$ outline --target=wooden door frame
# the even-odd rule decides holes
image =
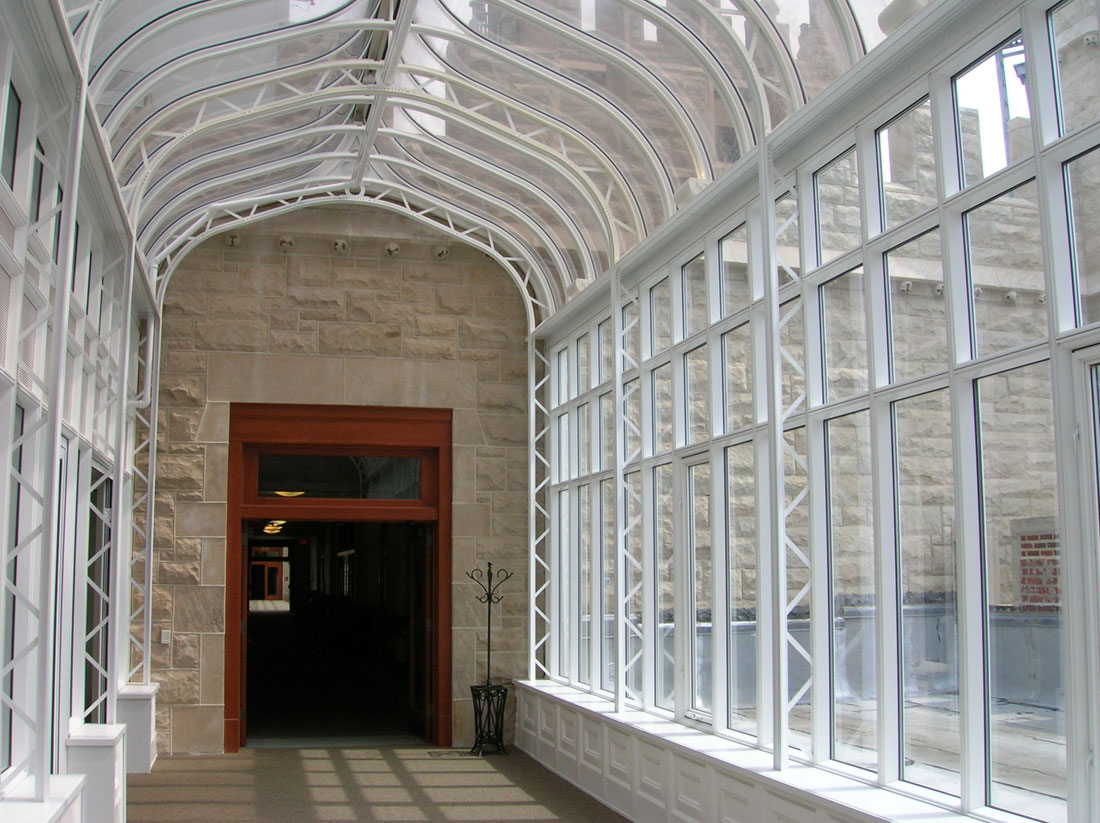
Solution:
[[[452,744],[452,658],[451,615],[452,549],[451,545],[452,413],[449,409],[240,403],[230,403],[226,541],[224,717],[224,751],[238,752],[244,740],[244,632],[248,615],[246,549],[241,540],[241,527],[244,520],[291,516],[301,520],[339,520],[412,521],[436,524],[436,547],[430,559],[432,629],[430,670],[433,681],[431,730],[433,742],[444,748]],[[303,446],[314,446],[325,452],[376,450],[417,453],[435,465],[427,467],[424,501],[378,501],[257,498],[253,489],[246,490],[246,479],[256,479],[249,466],[259,448],[272,446],[281,451],[294,451]]]

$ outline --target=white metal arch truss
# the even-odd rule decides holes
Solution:
[[[517,214],[528,207],[571,216],[544,237],[569,237],[582,264],[561,267],[555,292],[563,294],[577,281],[588,281],[665,221],[678,208],[673,195],[686,178],[653,135],[672,127],[695,179],[713,180],[719,158],[724,166],[806,101],[802,60],[778,25],[784,11],[756,1],[683,0],[684,13],[644,0],[608,0],[622,16],[622,31],[582,25],[574,10],[516,0],[491,0],[483,5],[487,21],[446,0],[331,1],[303,16],[256,17],[257,0],[166,0],[148,5],[143,19],[128,0],[92,0],[69,7],[67,17],[89,76],[91,103],[100,112],[133,225],[141,228],[140,253],[159,259],[167,227],[191,223],[204,192],[217,202],[263,195],[264,189],[285,194],[290,183],[276,172],[289,169],[302,191],[331,186],[334,175],[353,188],[373,168],[386,179],[379,139],[410,139],[404,130],[463,160],[480,175],[507,188],[483,195],[489,211],[521,180],[531,199],[508,212],[520,227],[540,218]],[[526,50],[521,43],[541,32],[633,85],[625,104],[609,79],[575,70],[562,71],[537,49]],[[828,0],[822,12],[837,61],[857,61],[866,40],[846,0]],[[555,96],[528,101],[478,75],[478,61],[524,73]],[[502,164],[447,134],[448,123],[461,133],[482,135],[504,147],[513,164]],[[650,61],[645,40],[659,41],[686,65],[664,65]],[[571,98],[600,110],[605,119],[596,125],[568,113]],[[520,26],[507,40],[492,32],[494,15]],[[404,167],[403,175],[438,181],[440,169]],[[202,22],[215,11],[220,22],[239,20],[239,32],[223,25],[202,32]],[[698,100],[684,97],[687,76],[704,92]],[[638,38],[643,22],[661,33]],[[721,149],[731,156],[712,156],[721,140],[733,140]],[[233,167],[228,173],[213,173],[222,160]],[[455,54],[477,55],[477,60],[454,62]],[[444,124],[438,133],[422,124],[435,120]],[[577,220],[576,204],[594,215]],[[247,171],[267,182],[250,186]],[[424,162],[411,153],[402,163]],[[306,172],[310,153],[318,162]]]
[[[394,97],[400,97],[407,110],[421,111],[432,116],[446,115],[459,123],[480,129],[483,134],[497,137],[520,154],[574,182],[577,195],[601,222],[601,227],[606,238],[607,248],[617,251],[621,249],[613,217],[608,211],[602,195],[585,172],[541,141],[518,135],[506,125],[478,113],[470,113],[457,104],[451,103],[429,94],[396,90],[389,93]],[[150,250],[156,243],[157,235],[143,232],[143,245]],[[341,90],[317,94],[344,102],[345,92]],[[285,103],[274,104],[273,108],[284,110],[297,104],[292,100]],[[180,136],[181,144],[195,137],[195,132]],[[252,169],[252,174],[263,173],[264,167]],[[137,220],[141,215],[132,209],[131,218]],[[245,153],[250,147],[246,144],[238,149]],[[468,155],[471,162],[481,162],[472,155]],[[166,154],[158,154],[158,158],[167,158]],[[308,186],[315,181],[307,181]]]
[[[554,282],[542,269],[533,253],[514,237],[494,226],[479,223],[475,216],[399,183],[369,178],[357,190],[333,185],[293,194],[211,206],[204,216],[175,232],[172,240],[153,261],[158,272],[156,295],[162,302],[169,279],[186,255],[212,235],[282,214],[311,206],[337,203],[366,205],[400,213],[481,250],[504,268],[519,288],[524,301],[528,328],[532,329],[564,301],[562,296],[554,294],[551,288]],[[411,196],[428,204],[413,203]]]

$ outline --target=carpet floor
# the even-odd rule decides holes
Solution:
[[[373,821],[393,823],[400,821],[477,821],[625,823],[625,819],[544,768],[520,751],[476,757],[459,750],[417,746],[386,748],[247,748],[234,755],[199,755],[159,758],[152,774],[128,776],[128,820],[132,823],[328,823],[332,821]]]

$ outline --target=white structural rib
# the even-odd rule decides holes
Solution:
[[[378,83],[385,88],[392,85],[409,34],[418,0],[393,0],[396,5],[396,12],[391,33],[388,38]],[[364,127],[364,135],[359,157],[352,175],[351,181],[356,182],[364,177],[369,156],[373,150],[378,131],[382,123],[387,100],[385,96],[379,96],[370,106]]]

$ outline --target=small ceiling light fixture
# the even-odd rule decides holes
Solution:
[[[306,493],[303,491],[274,491],[275,495],[286,498],[293,498],[301,496]]]

